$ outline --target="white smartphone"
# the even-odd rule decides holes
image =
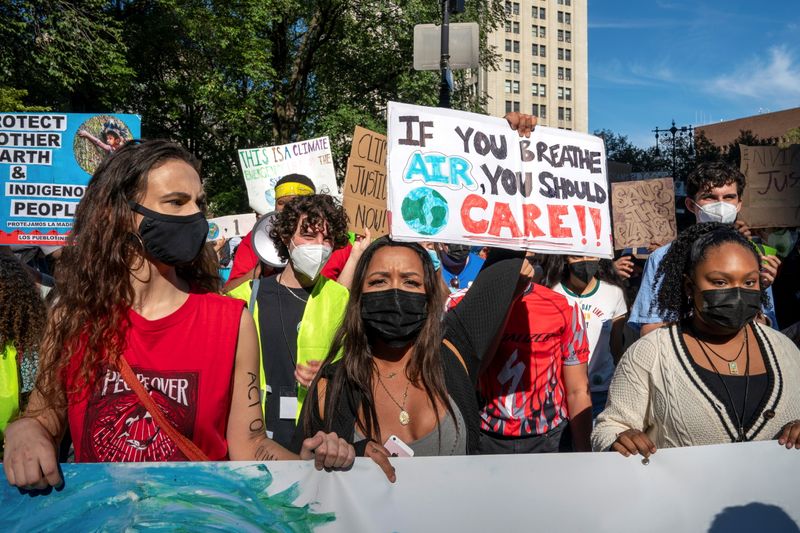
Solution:
[[[392,457],[414,457],[414,451],[398,437],[392,434],[383,445],[388,450]]]

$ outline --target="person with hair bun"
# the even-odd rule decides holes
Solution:
[[[775,439],[788,448],[800,449],[800,351],[787,337],[755,320],[766,298],[762,282],[761,259],[755,247],[733,225],[714,222],[694,225],[680,234],[662,260],[658,272],[662,280],[657,296],[658,311],[669,324],[635,342],[623,356],[611,382],[606,409],[599,415],[592,437],[593,450],[614,450],[625,456],[640,454],[646,459],[661,448]]]
[[[241,301],[216,294],[219,284],[214,251],[205,244],[208,231],[199,162],[181,146],[164,140],[130,142],[103,160],[95,172],[78,207],[75,220],[56,275],[57,295],[40,350],[40,372],[25,415],[6,428],[4,470],[9,483],[21,488],[41,489],[62,484],[55,450],[68,425],[78,462],[135,462],[142,461],[316,459],[317,468],[350,466],[355,450],[333,434],[320,432],[305,441],[295,455],[268,438],[258,399],[258,340],[252,319]]]

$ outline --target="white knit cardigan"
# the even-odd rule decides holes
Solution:
[[[689,446],[734,442],[738,434],[737,424],[730,417],[724,405],[705,384],[693,366],[677,324],[659,329],[635,342],[624,354],[611,381],[606,408],[599,416],[591,437],[593,451],[608,450],[622,431],[636,428],[646,433],[658,448]],[[767,327],[756,325],[756,337],[763,354],[769,383],[753,426],[745,428],[745,440],[776,440],[785,424],[800,419],[800,350],[783,334]]]

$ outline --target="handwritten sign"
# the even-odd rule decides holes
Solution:
[[[739,217],[754,228],[778,227],[793,227],[800,226],[800,145],[793,145],[783,149],[773,146],[750,146],[740,145],[741,160],[740,167],[746,178],[747,185],[743,197],[743,205]]]
[[[78,114],[68,113],[0,113],[0,183],[2,187],[0,198],[0,244],[41,245],[64,245],[68,236],[79,201],[83,198],[89,180],[102,160],[132,139],[140,136],[140,117],[133,115]]]
[[[620,249],[650,245],[652,243],[664,244],[675,239],[677,235],[675,208],[675,197],[672,177],[647,180],[615,183],[611,184],[612,198],[611,202],[614,228],[614,248]]]
[[[249,205],[260,215],[273,211],[275,206],[274,186],[277,181],[287,175],[295,173],[307,176],[315,185],[317,194],[328,194],[341,199],[338,190],[330,145],[328,137],[322,137],[289,144],[267,147],[239,150],[239,158],[249,197]]]
[[[248,234],[253,228],[257,220],[256,214],[250,213],[249,214],[233,215],[222,217],[213,218],[208,220],[209,226],[209,231],[207,240],[212,241],[217,240],[222,238],[229,239],[233,237],[242,237]]]
[[[612,257],[612,248],[605,149],[602,139],[577,132],[537,126],[529,139],[519,137],[503,119],[452,110],[414,106],[391,102],[388,109],[388,153],[390,232],[394,239],[405,241],[429,240],[472,245],[498,246],[542,252]]]
[[[349,219],[349,231],[364,236],[368,228],[373,238],[379,237],[388,233],[387,215],[386,168],[386,137],[361,127],[357,126],[354,133],[343,191],[343,205]]]

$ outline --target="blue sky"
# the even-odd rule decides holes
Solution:
[[[800,106],[800,0],[743,1],[737,0],[693,1],[663,0],[588,0],[589,16],[589,131],[605,128],[627,136],[635,144],[646,147],[654,144],[653,127],[668,127],[673,117],[678,125],[696,125]]]

